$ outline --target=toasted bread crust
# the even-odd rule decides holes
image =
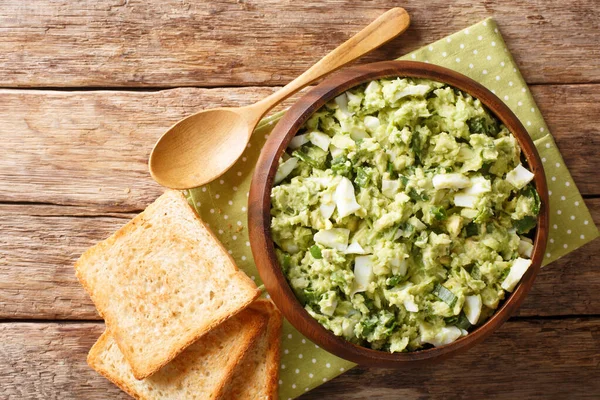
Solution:
[[[131,365],[134,376],[138,379],[143,379],[151,375],[170,362],[186,348],[213,329],[245,308],[260,295],[260,291],[249,277],[237,268],[232,258],[215,236],[198,217],[181,192],[169,190],[143,212],[137,216],[107,239],[88,249],[79,259],[75,265],[76,276],[91,298],[100,314],[104,319],[122,353]],[[199,324],[180,339],[171,343],[171,349],[164,351],[158,356],[148,357],[142,361],[133,354],[126,342],[132,343],[131,333],[120,326],[118,315],[110,310],[109,305],[112,299],[108,298],[111,293],[107,293],[89,282],[86,276],[87,268],[102,259],[102,255],[107,252],[120,241],[126,241],[128,235],[142,225],[151,221],[154,216],[160,214],[162,205],[175,203],[181,213],[178,217],[193,221],[197,229],[210,238],[210,244],[218,248],[219,256],[226,257],[229,262],[227,266],[219,266],[232,272],[232,278],[236,283],[243,299],[238,302],[235,309],[229,309],[225,314],[216,316],[211,315],[211,321],[203,324]],[[190,251],[195,251],[190,243]],[[185,207],[180,206],[185,203]]]
[[[234,358],[234,362],[230,364],[224,378],[219,386],[210,399],[218,399],[222,396],[227,384],[231,379],[237,367],[247,354],[249,351],[256,343],[267,328],[268,322],[268,316],[261,313],[258,313],[261,317],[252,321],[252,327],[250,330],[251,334],[247,335],[244,341],[243,349],[238,356]]]
[[[280,366],[281,333],[282,327],[282,317],[280,312],[270,300],[264,299],[260,299],[254,302],[253,306],[258,308],[267,313],[269,318],[266,335],[268,344],[267,359],[267,381],[265,385],[269,400],[278,400],[278,385]]]
[[[102,366],[100,359],[102,351],[105,350],[111,337],[107,328],[103,333],[88,353],[87,360],[88,365],[129,395],[135,399],[142,400],[143,398],[137,395],[133,387],[120,377],[112,374]]]
[[[201,386],[201,382],[199,382],[198,390],[204,390],[210,394],[206,398],[217,399],[222,395],[226,384],[230,379],[239,362],[264,332],[268,324],[267,315],[248,309],[234,317],[242,330],[231,331],[233,323],[228,323],[216,328],[212,337],[208,337],[204,345],[201,338],[194,346],[215,346],[219,344],[218,340],[233,340],[237,341],[232,347],[225,365],[203,365],[201,360],[191,358],[199,363],[196,368],[213,368],[220,369],[225,371],[216,385],[207,388]],[[110,331],[106,330],[94,345],[88,354],[87,361],[91,367],[131,396],[140,400],[150,400],[154,398],[145,393],[143,389],[150,390],[153,386],[153,381],[163,378],[161,371],[152,377],[141,381],[135,380],[131,369],[121,352],[121,365],[124,365],[128,373],[124,377],[105,363],[112,337]],[[169,388],[161,387],[161,390],[173,389],[168,398],[181,396],[179,387],[174,383]],[[211,357],[211,362],[217,358]],[[138,388],[141,384],[142,389]]]
[[[264,299],[259,299],[250,305],[250,309],[260,312],[268,319],[267,327],[265,331],[257,341],[254,348],[250,349],[246,357],[238,366],[231,380],[227,383],[227,387],[219,399],[224,400],[231,400],[238,399],[243,400],[259,396],[260,399],[269,399],[276,400],[278,396],[278,387],[280,356],[280,340],[282,324],[282,316],[270,300]]]

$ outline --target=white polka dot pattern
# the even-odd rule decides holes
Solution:
[[[544,259],[544,265],[551,262],[597,237],[598,232],[586,207],[572,179],[525,82],[516,67],[493,20],[489,19],[407,55],[403,58],[441,65],[469,76],[490,89],[511,108],[527,129],[539,151],[547,177],[550,199],[550,235]],[[203,187],[184,192],[203,219],[211,228],[238,264],[259,286],[262,282],[253,261],[247,229],[247,200],[252,172],[260,151],[271,130],[283,113],[279,113],[267,118],[260,123],[240,160],[218,180]],[[279,393],[281,399],[292,399],[353,367],[353,364],[329,354],[302,336],[288,322],[284,321],[282,340],[282,358],[280,368]]]

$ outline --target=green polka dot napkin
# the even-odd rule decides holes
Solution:
[[[527,129],[540,153],[547,176],[550,199],[550,237],[544,264],[548,264],[597,237],[598,231],[582,198],[571,177],[525,82],[518,70],[493,20],[488,19],[407,55],[403,59],[423,61],[440,65],[460,72],[478,81],[490,89],[512,109]],[[237,262],[239,267],[260,285],[260,279],[251,254],[247,225],[247,198],[253,170],[261,149],[271,130],[283,113],[279,113],[263,120],[257,128],[242,158],[220,179],[185,193],[201,217],[212,229]],[[337,376],[355,365],[324,351],[304,337],[286,322],[283,329],[279,389],[280,399],[294,398]]]

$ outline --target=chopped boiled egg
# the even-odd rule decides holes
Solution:
[[[520,164],[516,168],[510,171],[506,175],[506,180],[518,189],[522,188],[534,179],[534,174]]]
[[[348,100],[345,92],[335,98],[335,102],[340,110],[344,116],[351,116],[351,114],[348,109]]]
[[[475,219],[479,212],[477,209],[467,208],[463,208],[460,213],[462,217],[469,219]]]
[[[348,254],[366,254],[366,252],[358,242],[353,242],[346,248],[345,253]]]
[[[364,119],[364,124],[367,129],[372,132],[375,132],[380,125],[380,121],[379,118],[372,116],[366,116]]]
[[[470,185],[464,189],[454,195],[454,204],[460,207],[475,208],[475,204],[481,194],[486,193],[491,191],[491,182],[483,177],[481,176],[477,176],[470,179]]]
[[[395,195],[398,191],[400,187],[400,181],[398,180],[394,180],[382,179],[382,186],[381,190],[384,195],[389,198],[394,198]]]
[[[307,143],[309,141],[308,134],[304,134],[300,135],[297,135],[291,140],[289,146],[287,146],[291,149],[296,149]]]
[[[331,140],[329,136],[324,133],[316,131],[311,131],[313,132],[308,133],[308,138],[311,143],[325,151],[328,151]]]
[[[406,310],[410,312],[417,312],[419,311],[419,307],[418,306],[414,301],[414,296],[410,295],[412,296],[408,296],[404,299],[403,304]]]
[[[355,284],[355,288],[353,292],[356,293],[365,291],[368,285],[371,281],[373,276],[373,264],[371,256],[357,256],[355,259],[354,270]]]
[[[378,92],[381,88],[381,85],[376,81],[374,80],[370,82],[365,89],[365,93],[368,94],[374,94]]]
[[[501,287],[508,292],[512,292],[515,287],[518,283],[529,267],[531,265],[532,261],[528,259],[521,258],[517,258],[513,263],[511,267],[510,271],[508,275],[502,283]]]
[[[474,208],[475,204],[475,203],[478,199],[478,195],[473,195],[461,193],[456,193],[454,196],[454,204],[459,207],[461,207]]]
[[[354,191],[354,187],[349,179],[345,177],[343,177],[338,184],[334,196],[334,201],[336,205],[338,212],[339,217],[343,218],[351,214],[360,209],[360,205],[357,203]]]
[[[342,126],[342,130],[349,133],[351,138],[356,141],[367,138],[369,137],[368,133],[363,129],[360,127],[347,124],[343,121],[341,121],[340,125]]]
[[[319,208],[322,215],[325,219],[329,219],[333,214],[335,209],[335,203],[327,203],[319,205]]]
[[[348,229],[340,228],[332,228],[318,231],[313,238],[315,242],[329,248],[332,248],[341,251],[345,251],[348,246],[348,241],[350,232]]]
[[[340,149],[348,149],[354,147],[355,147],[355,142],[352,138],[347,135],[341,134],[337,133],[339,134],[334,135],[331,142],[332,145]]]
[[[279,165],[274,179],[274,183],[276,184],[280,182],[284,179],[291,173],[298,163],[298,158],[292,157],[287,160]]]
[[[491,190],[491,182],[482,176],[475,176],[470,179],[470,185],[461,192],[469,195],[477,195],[490,192]]]
[[[399,275],[402,276],[406,275],[408,267],[408,263],[406,259],[409,255],[405,255],[404,259],[399,256],[393,257],[389,262],[391,266],[392,271],[395,275]]]
[[[482,300],[480,295],[465,296],[464,311],[466,316],[469,321],[472,325],[476,325],[479,319],[482,308]]]
[[[463,219],[460,215],[456,214],[452,214],[454,215],[449,216],[445,222],[445,224],[446,228],[452,237],[456,237],[459,235],[463,225]]]
[[[417,231],[420,231],[426,229],[427,226],[416,217],[414,216],[413,216],[409,218],[408,221],[412,226],[414,226]]]
[[[385,291],[386,296],[391,304],[396,306],[403,305],[407,311],[412,312],[418,312],[419,308],[415,301],[415,297],[410,291],[414,284],[410,282],[406,282],[400,286],[396,286],[391,289]]]
[[[421,84],[415,85],[410,85],[403,89],[395,93],[394,98],[394,102],[404,97],[409,96],[423,96],[429,91],[431,87],[429,85]]]
[[[426,343],[430,343],[436,347],[439,347],[453,342],[457,339],[462,336],[462,331],[458,327],[452,326],[443,327],[437,331],[437,332],[433,337],[425,338],[422,337],[421,340]]]
[[[410,198],[406,193],[402,192],[398,192],[394,197],[394,201],[401,204],[408,203],[406,202],[410,201]]]
[[[349,91],[345,92],[346,95],[349,103],[352,103],[360,105],[360,103],[362,100],[361,96],[356,95]]]
[[[331,144],[329,148],[330,151],[333,159],[334,158],[344,155],[344,150],[339,148],[332,144]]]
[[[449,173],[447,174],[438,174],[433,177],[432,182],[435,189],[461,189],[467,187],[471,185],[471,180],[462,174],[456,173]]]
[[[533,245],[530,240],[525,240],[528,238],[521,238],[519,243],[518,250],[519,255],[523,257],[531,258],[532,253],[533,249]]]

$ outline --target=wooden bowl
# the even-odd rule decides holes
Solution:
[[[439,360],[466,350],[493,333],[517,310],[530,289],[541,266],[548,234],[548,190],[542,163],[533,142],[524,127],[508,107],[496,96],[474,80],[446,68],[424,63],[405,61],[386,61],[352,67],[344,70],[323,81],[294,104],[276,126],[265,145],[258,161],[251,185],[249,197],[249,230],[252,252],[261,277],[271,297],[283,314],[297,330],[321,347],[337,356],[359,364],[382,367],[400,367],[417,362],[422,363]],[[271,218],[270,212],[271,204],[270,195],[279,159],[293,137],[310,116],[330,100],[349,89],[366,82],[377,79],[396,76],[402,77],[425,78],[449,84],[479,99],[510,131],[518,140],[529,167],[535,175],[534,183],[540,195],[541,205],[534,241],[532,264],[516,288],[501,305],[487,322],[469,334],[445,346],[404,353],[392,353],[375,350],[353,344],[327,330],[309,315],[295,296],[282,272],[276,257],[270,230]]]

